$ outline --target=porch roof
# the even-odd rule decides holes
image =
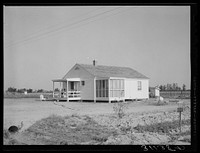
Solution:
[[[81,79],[79,78],[68,78],[66,79],[55,79],[51,81],[56,82],[61,82],[74,81],[81,81]]]
[[[55,82],[67,82],[67,80],[65,79],[55,79],[51,81]]]

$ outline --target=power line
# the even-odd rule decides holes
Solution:
[[[117,8],[106,11],[93,16],[89,17],[73,23],[71,24],[66,25],[58,28],[54,30],[43,33],[39,35],[33,36],[29,38],[23,40],[16,43],[11,44],[13,45],[5,46],[6,47],[10,47],[14,45],[16,45],[22,43],[23,43],[30,40],[41,36],[46,35],[50,33],[52,33],[66,28],[80,23],[96,17],[106,13],[111,12],[115,10],[120,8],[121,7],[117,7]]]
[[[48,28],[50,30],[55,27],[57,26],[61,26],[59,25],[67,22],[65,21],[63,22],[62,22],[55,24],[51,26],[45,27],[47,28],[42,28],[31,34],[27,37],[28,40],[29,37],[33,37],[35,35],[40,34],[40,32],[41,32],[45,33],[42,31],[48,31]],[[96,9],[83,14],[75,17],[73,18],[68,19],[67,21],[69,22],[69,20],[73,20],[78,18],[89,14],[98,10],[103,9],[103,7],[99,8]],[[24,40],[20,40],[15,42],[13,43],[15,44],[19,42],[23,41]],[[11,43],[6,46],[12,45],[14,44],[12,43]]]

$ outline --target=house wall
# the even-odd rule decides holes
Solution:
[[[63,79],[72,78],[79,78],[82,80],[80,81],[85,81],[85,85],[83,86],[82,87],[82,82],[80,87],[81,93],[81,99],[86,100],[93,100],[94,98],[94,76],[85,70],[80,66],[76,64],[63,78]],[[78,66],[78,70],[77,68]]]
[[[144,99],[149,98],[149,80],[145,79],[125,79],[125,99]],[[141,87],[142,85],[142,89],[140,90],[138,90],[138,81],[141,81],[142,82]]]
[[[81,99],[86,100],[94,100],[94,78],[81,78],[81,80],[85,81],[85,85],[83,86],[81,86]]]
[[[70,78],[93,78],[95,77],[80,66],[77,64],[73,66],[63,78],[63,79]]]

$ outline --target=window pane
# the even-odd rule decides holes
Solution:
[[[124,97],[124,90],[122,90],[122,97]]]
[[[106,88],[105,92],[106,90],[105,94],[106,92],[105,97],[108,97],[108,90]]]
[[[85,81],[81,81],[83,87],[85,85]]]
[[[103,90],[102,88],[103,96],[101,97],[105,97],[105,80],[102,80],[103,84]]]
[[[102,80],[103,84],[103,89],[105,89],[105,80]]]
[[[113,97],[113,92],[114,91],[110,90],[110,97]]]
[[[98,90],[96,88],[96,97],[98,97]]]
[[[100,80],[98,80],[98,90],[100,90]]]
[[[115,89],[115,80],[113,80],[113,89]]]
[[[141,90],[141,81],[138,81],[138,90]]]
[[[122,91],[118,90],[118,97],[121,97],[121,92]]]
[[[103,87],[103,80],[100,80],[100,84],[101,88],[100,86],[101,94],[100,98],[101,97],[103,97],[103,89],[102,91]]]
[[[99,80],[96,80],[96,97],[99,97]]]
[[[105,84],[107,90],[108,88],[108,80],[105,80]]]
[[[100,80],[98,80],[99,82],[99,97],[101,97],[101,93],[100,90],[101,92],[100,88],[101,84]]]
[[[118,80],[115,80],[116,83],[114,84],[116,84],[115,89],[118,89]]]
[[[115,89],[114,93],[114,97],[117,97],[117,93]]]
[[[120,84],[120,80],[117,80],[117,89],[120,89],[120,85],[118,84]]]
[[[74,82],[71,82],[70,86],[71,84],[71,90],[74,90]]]
[[[117,89],[117,80],[114,80],[115,84],[115,88],[113,89]]]

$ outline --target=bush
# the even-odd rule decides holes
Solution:
[[[125,116],[125,111],[127,108],[127,107],[126,103],[122,102],[118,102],[114,104],[116,105],[113,106],[113,109],[116,114],[119,118],[123,118],[121,117]]]
[[[16,92],[17,90],[17,89],[13,87],[9,87],[7,90],[7,92]]]

